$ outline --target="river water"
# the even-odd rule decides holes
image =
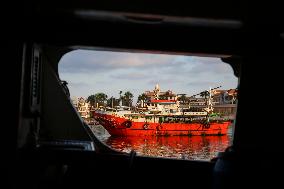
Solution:
[[[101,126],[96,125],[91,127],[95,135],[104,143],[114,149],[118,151],[129,153],[133,150],[136,151],[137,155],[159,157],[174,158],[192,160],[200,160],[209,161],[213,158],[217,156],[218,152],[224,151],[232,142],[232,127],[229,126],[228,135],[222,136],[164,136],[142,137],[114,137],[110,136],[106,130]]]

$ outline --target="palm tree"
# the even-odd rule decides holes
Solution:
[[[124,99],[126,103],[129,107],[132,106],[133,96],[133,94],[129,91],[128,91],[124,93]]]
[[[138,96],[138,100],[136,101],[140,102],[138,101],[142,101],[142,105],[141,103],[142,107],[144,107],[144,104],[145,102],[148,98],[146,94],[144,93]]]
[[[179,98],[179,100],[183,102],[184,103],[185,103],[187,98],[185,94],[182,94]]]
[[[200,96],[205,98],[205,105],[208,105],[207,98],[209,96],[209,92],[208,91],[204,91],[200,93]]]
[[[207,96],[209,96],[209,92],[208,91],[204,91],[200,93],[200,96],[205,98],[206,100]]]
[[[145,100],[143,101],[147,100],[148,97],[147,96],[145,93],[142,94],[138,96],[138,101]]]
[[[117,99],[113,97],[112,97],[108,99],[107,102],[107,106],[112,107],[112,108],[116,106],[119,106],[119,99]]]
[[[106,101],[108,96],[106,94],[102,93],[96,93],[95,96],[96,102],[97,102],[99,106],[105,106],[105,101]]]
[[[122,91],[120,91],[119,94],[119,102],[121,102],[120,106],[121,104],[122,106],[122,98],[121,93],[122,95]]]
[[[95,95],[92,95],[88,96],[88,97],[86,101],[90,103],[91,106],[94,106],[96,103],[96,99]]]

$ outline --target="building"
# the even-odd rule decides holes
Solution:
[[[153,91],[146,91],[143,93],[147,96],[147,100],[155,100],[153,99],[158,100],[177,100],[177,95],[170,90],[168,90],[164,92],[163,93],[160,89],[160,87],[157,83]]]
[[[219,113],[225,117],[229,119],[234,119],[236,114],[237,108],[237,89],[230,89],[228,90],[213,90],[212,93],[213,105],[214,111],[215,113]],[[201,110],[201,109],[206,107],[207,103],[207,101],[205,97],[197,97],[199,98],[193,97],[188,97],[188,102],[192,110]]]
[[[230,89],[228,90],[213,90],[212,95],[213,93],[213,100],[217,106],[218,103],[219,104],[236,104],[237,96],[237,89]]]
[[[86,102],[86,101],[83,97],[79,97],[81,98],[75,99],[72,100],[73,104],[80,115],[81,117],[85,119],[90,118],[90,113],[91,107],[90,103]]]
[[[164,91],[164,92],[160,90],[160,86],[157,84],[154,89],[153,91],[145,91],[144,94],[146,97],[146,99],[141,101],[142,102],[138,103],[138,109],[143,110],[147,109],[149,111],[155,112],[170,113],[174,113],[178,110],[179,106],[179,102],[177,100],[177,94],[174,93],[170,90]]]
[[[199,93],[200,98],[195,96],[190,97],[186,97],[185,94],[177,94],[170,90],[163,92],[160,90],[160,86],[157,84],[154,89],[155,90],[149,91],[145,91],[144,94],[147,98],[145,100],[141,100],[138,104],[138,110],[145,110],[160,113],[175,113],[178,111],[182,112],[187,111],[201,112],[208,108],[207,102],[208,104],[209,93],[201,97]],[[226,118],[230,119],[234,119],[236,114],[237,106],[237,89],[231,89],[227,90],[211,90],[211,96],[213,108],[214,113],[219,113]]]

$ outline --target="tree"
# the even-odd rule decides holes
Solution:
[[[91,106],[95,106],[96,104],[96,99],[95,95],[91,95],[87,98],[87,102],[90,103]]]
[[[205,105],[208,105],[207,98],[209,96],[209,92],[208,91],[204,91],[200,93],[200,96],[205,98]]]
[[[131,105],[132,107],[133,95],[130,91],[128,91],[124,93],[124,98],[123,98],[125,102],[126,105],[130,107]]]
[[[123,104],[123,100],[121,94],[122,96],[122,91],[120,91],[119,94],[119,104],[121,101],[121,106]]]
[[[146,101],[148,98],[146,94],[144,93],[138,96],[138,101],[142,101],[140,100]]]
[[[144,104],[148,99],[147,95],[144,93],[140,95],[139,94],[137,102],[141,101],[141,103],[142,101],[141,106],[144,107]]]
[[[186,102],[187,98],[185,94],[182,94],[178,99],[178,100],[183,102],[184,104]]]
[[[200,96],[205,98],[206,100],[207,96],[209,96],[209,92],[208,91],[204,91],[200,93]]]
[[[112,97],[108,99],[107,102],[107,106],[112,107],[112,108],[116,106],[119,106],[120,99],[117,99],[113,97]]]
[[[95,94],[96,104],[97,102],[99,106],[105,106],[105,101],[106,101],[108,96],[106,94],[102,93],[97,93]]]

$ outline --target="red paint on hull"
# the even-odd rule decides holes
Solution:
[[[203,135],[226,135],[228,131],[228,127],[232,122],[210,123],[210,127],[206,127],[201,123],[152,123],[138,122],[134,122],[124,118],[117,117],[110,115],[94,113],[94,118],[108,131],[110,135],[115,136],[152,136],[156,135],[161,136],[180,136],[185,135],[189,136],[190,135],[194,136]],[[127,125],[127,122],[130,123],[130,125]]]

